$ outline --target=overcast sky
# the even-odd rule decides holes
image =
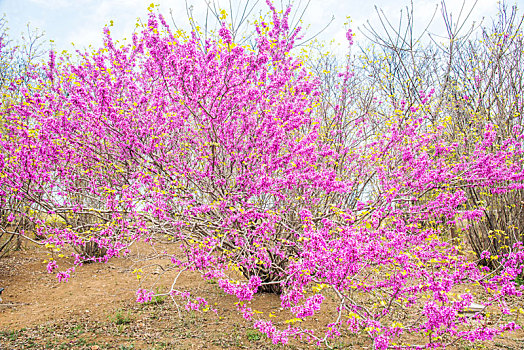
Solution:
[[[147,13],[147,8],[151,2],[160,5],[160,11],[168,15],[171,8],[176,22],[187,25],[186,4],[185,0],[0,0],[0,14],[6,14],[12,39],[19,37],[29,23],[32,28],[37,28],[45,32],[47,40],[54,40],[54,46],[59,51],[65,49],[70,50],[72,41],[77,48],[87,47],[90,43],[95,46],[100,45],[102,28],[112,20],[114,25],[110,32],[117,38],[130,37],[138,17],[144,18]],[[398,23],[400,11],[409,4],[409,0],[312,0],[303,18],[304,24],[311,24],[308,33],[318,32],[334,15],[335,19],[320,39],[327,40],[333,39],[345,46],[345,29],[346,15],[351,17],[351,26],[356,33],[355,41],[365,40],[356,27],[362,27],[368,20],[376,28],[380,26],[375,10],[375,5],[384,11],[394,23]],[[415,27],[422,29],[432,16],[437,6],[440,12],[440,0],[413,0],[415,12]],[[480,20],[484,17],[488,18],[496,14],[498,0],[478,0],[470,18]],[[206,8],[205,0],[187,0],[188,4],[193,5],[196,19],[202,18]],[[462,0],[447,0],[447,8],[457,17],[462,6]],[[438,33],[443,27],[439,11],[435,19],[431,30]],[[524,8],[524,0],[506,0],[510,4],[517,4],[520,8]],[[465,0],[465,9],[470,9],[476,0]],[[267,10],[264,0],[259,0],[259,9]],[[307,0],[302,0],[302,5],[294,7],[303,8]],[[228,2],[223,0],[217,2],[227,6]],[[244,0],[232,0],[234,4]]]

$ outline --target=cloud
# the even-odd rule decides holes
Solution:
[[[40,6],[44,6],[50,8],[60,8],[67,7],[72,5],[71,1],[65,0],[29,0],[28,2],[33,5]]]

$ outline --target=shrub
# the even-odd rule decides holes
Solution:
[[[320,83],[291,51],[299,33],[288,24],[290,8],[280,14],[269,1],[272,23],[258,22],[255,47],[237,46],[226,24],[221,26],[216,36],[202,42],[196,33],[172,32],[162,16],[151,11],[147,24],[133,38],[133,43],[117,48],[106,27],[103,47],[94,53],[82,53],[78,64],[52,54],[38,94],[24,93],[25,102],[11,107],[11,118],[18,123],[13,140],[24,145],[39,145],[14,152],[15,164],[39,185],[36,198],[25,186],[17,190],[36,207],[63,218],[67,227],[54,227],[40,219],[36,223],[47,244],[79,246],[84,255],[74,254],[76,266],[90,260],[103,261],[126,252],[129,245],[141,239],[151,243],[167,237],[172,244],[161,253],[180,273],[197,270],[205,280],[216,280],[221,288],[238,299],[238,309],[247,321],[277,344],[295,336],[325,344],[344,333],[367,333],[377,350],[393,346],[442,347],[461,341],[483,341],[518,327],[493,315],[513,312],[515,297],[522,297],[522,288],[515,283],[521,273],[524,253],[518,241],[502,254],[496,270],[467,259],[454,243],[444,239],[443,228],[458,221],[478,222],[486,209],[483,203],[470,201],[474,191],[512,196],[522,188],[521,128],[505,134],[489,123],[474,124],[480,136],[460,142],[448,138],[446,118],[434,118],[440,104],[432,91],[419,91],[417,100],[390,104],[355,118],[344,109],[351,73],[349,64],[336,78],[332,97],[323,95]],[[282,306],[295,314],[283,330],[244,303],[260,291],[280,294]],[[166,294],[185,303],[186,310],[210,310],[206,300],[177,287],[177,276]],[[333,317],[327,328],[315,331],[297,324],[323,309]],[[137,290],[137,302],[150,302],[156,295],[151,290]],[[410,336],[423,334],[422,344],[410,344]],[[317,118],[315,107],[333,105]],[[470,317],[466,316],[479,301],[484,304]],[[70,270],[58,272],[59,279],[68,279]],[[58,267],[53,260],[47,269],[54,272]]]

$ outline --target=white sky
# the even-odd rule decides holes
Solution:
[[[0,15],[5,13],[9,22],[10,36],[14,39],[18,38],[28,24],[45,32],[47,40],[53,39],[55,48],[59,51],[72,49],[71,42],[75,43],[76,48],[86,47],[90,44],[97,45],[101,44],[102,28],[112,19],[115,25],[110,29],[115,38],[130,37],[138,17],[144,18],[147,13],[147,8],[151,2],[160,5],[160,10],[167,18],[171,7],[176,23],[187,24],[185,5],[185,0],[0,0]],[[315,33],[335,16],[335,20],[320,38],[324,40],[333,40],[346,46],[344,23],[349,15],[352,21],[351,26],[356,33],[355,40],[362,42],[364,36],[356,29],[368,21],[377,29],[380,25],[374,6],[381,8],[394,23],[398,23],[400,11],[409,4],[409,0],[311,0],[309,7],[304,16],[304,23],[312,25],[307,33]],[[415,12],[415,27],[422,29],[433,14],[440,0],[413,0]],[[471,18],[478,20],[496,15],[498,0],[478,0]],[[202,17],[206,7],[205,0],[187,0],[188,4],[193,4],[197,19]],[[462,0],[447,0],[447,8],[457,17],[463,2]],[[442,19],[438,11],[432,27],[433,32],[442,31]],[[511,5],[516,3],[522,9],[524,0],[505,0]],[[476,0],[464,0],[466,9],[470,9]],[[260,10],[266,10],[265,0],[258,0]],[[219,0],[219,4],[227,4],[226,0]],[[302,0],[302,5],[298,8],[303,8],[307,0]],[[242,0],[231,0],[236,4]],[[276,0],[277,4],[282,0]],[[294,2],[298,5],[298,0]]]

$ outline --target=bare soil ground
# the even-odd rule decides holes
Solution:
[[[133,349],[296,349],[317,348],[295,340],[289,346],[275,345],[241,318],[235,309],[234,298],[222,292],[216,284],[204,281],[196,274],[183,274],[177,283],[185,289],[208,299],[218,310],[218,316],[211,312],[199,313],[184,311],[179,315],[177,308],[170,299],[158,299],[144,305],[135,303],[135,292],[140,285],[132,271],[137,267],[131,259],[115,259],[107,264],[88,264],[79,269],[68,283],[59,283],[53,274],[47,273],[44,261],[48,257],[46,252],[34,246],[28,245],[0,260],[0,287],[5,287],[0,306],[0,349],[87,349],[91,350],[110,349],[128,350]],[[257,295],[251,306],[258,310],[276,315],[274,320],[282,324],[288,316],[281,310],[279,296],[263,294]],[[517,332],[483,346],[490,349],[524,349],[524,332]],[[370,343],[363,335],[341,338],[334,346],[339,349],[370,349]],[[159,290],[165,289],[172,280],[163,275],[158,280],[156,286]],[[322,319],[317,319],[318,324],[324,323]]]

